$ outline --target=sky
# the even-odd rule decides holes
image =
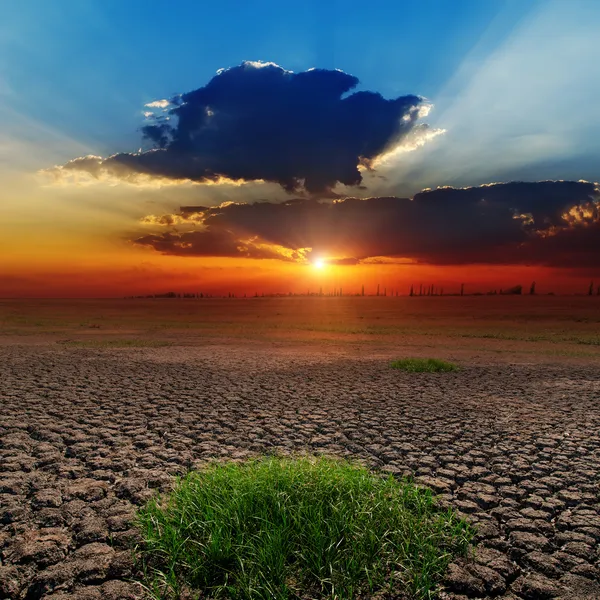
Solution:
[[[4,3],[0,32],[0,297],[107,297],[179,291],[212,293],[301,292],[341,288],[348,293],[380,287],[406,294],[413,283],[483,291],[536,281],[540,292],[584,292],[593,278],[600,283],[600,92],[600,4],[595,0],[447,0],[354,2],[342,0],[179,2],[172,6],[147,0],[61,0],[60,4],[37,0]]]

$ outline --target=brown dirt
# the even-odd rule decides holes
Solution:
[[[600,363],[595,357],[559,359],[540,353],[517,354],[510,341],[500,342],[504,354],[496,354],[485,341],[480,350],[442,338],[404,338],[402,347],[395,338],[341,342],[205,338],[169,331],[174,346],[155,348],[91,348],[60,345],[52,334],[16,335],[0,339],[0,597],[22,600],[114,599],[142,597],[139,585],[130,582],[134,571],[131,549],[139,536],[131,523],[136,507],[158,490],[168,490],[174,476],[214,458],[237,459],[265,452],[315,451],[358,458],[394,474],[412,474],[478,525],[478,547],[472,559],[452,564],[446,583],[445,598],[582,599],[600,598],[598,542],[600,538]],[[457,360],[463,367],[459,373],[409,374],[389,369],[389,359],[408,354],[439,356]]]

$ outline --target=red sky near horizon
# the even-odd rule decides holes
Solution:
[[[417,291],[421,283],[425,287],[433,284],[437,290],[443,287],[444,293],[459,293],[461,283],[465,283],[465,293],[503,289],[521,284],[526,294],[532,281],[536,282],[537,293],[587,293],[590,281],[586,275],[562,269],[504,266],[480,266],[444,267],[412,265],[376,265],[326,266],[319,268],[312,265],[282,263],[276,260],[236,259],[201,259],[154,255],[152,251],[132,249],[128,252],[115,251],[110,262],[106,250],[91,244],[86,253],[79,248],[76,261],[70,254],[48,254],[43,262],[36,261],[37,271],[29,267],[26,256],[22,256],[26,270],[15,263],[12,270],[0,276],[0,297],[18,298],[111,297],[158,294],[169,292],[227,295],[230,291],[238,296],[266,293],[316,293],[322,288],[325,294],[341,288],[344,294],[359,294],[364,284],[366,295],[376,294],[378,284],[381,293],[407,295],[412,284]]]

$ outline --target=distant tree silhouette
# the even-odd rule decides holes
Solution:
[[[506,290],[500,290],[500,294],[505,295],[520,295],[522,292],[522,287],[521,285],[517,285],[513,287]]]
[[[537,282],[533,281],[530,288],[530,295],[535,295],[536,291],[536,283]]]

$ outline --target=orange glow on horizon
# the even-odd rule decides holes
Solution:
[[[359,295],[365,288],[365,295],[375,295],[379,285],[381,295],[408,295],[412,284],[416,293],[423,284],[423,290],[434,284],[437,294],[442,291],[446,294],[458,293],[463,282],[467,293],[495,290],[521,285],[526,294],[532,281],[536,281],[538,293],[585,293],[590,281],[589,275],[580,275],[572,271],[539,267],[474,265],[450,266],[379,264],[337,265],[320,258],[308,264],[266,259],[203,258],[164,256],[149,250],[128,245],[98,245],[86,248],[83,243],[78,250],[71,244],[37,258],[29,251],[12,254],[0,272],[0,297],[117,297],[175,292],[220,295],[290,294],[323,293],[332,295],[342,289],[344,295]]]
[[[169,291],[218,295],[292,294],[333,293],[342,289],[344,295],[360,294],[364,285],[366,295],[374,295],[379,284],[381,293],[407,295],[411,286],[434,286],[445,293],[457,293],[464,282],[467,292],[505,288],[520,284],[527,291],[532,281],[536,280],[538,293],[585,293],[592,277],[589,270],[555,269],[540,267],[489,265],[440,266],[419,264],[407,259],[371,259],[359,264],[341,264],[338,259],[349,254],[342,248],[332,249],[329,255],[317,255],[307,261],[307,252],[298,253],[278,251],[284,260],[265,259],[176,256],[163,255],[150,248],[135,245],[130,241],[140,235],[139,214],[165,212],[160,209],[149,211],[142,196],[129,196],[127,212],[114,210],[120,190],[104,189],[100,201],[96,193],[31,189],[29,194],[15,188],[13,200],[0,206],[5,225],[0,243],[0,297],[118,297],[164,293]],[[52,222],[48,223],[48,206],[52,206]]]

